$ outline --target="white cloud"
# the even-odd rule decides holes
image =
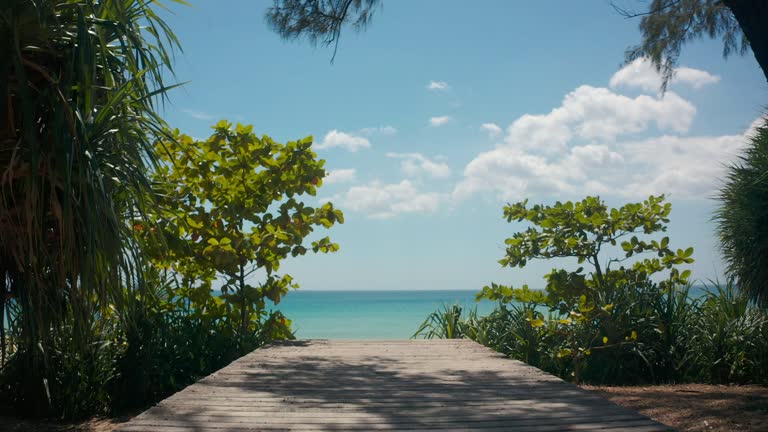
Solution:
[[[358,136],[340,131],[334,129],[328,132],[321,143],[315,146],[316,149],[327,149],[339,147],[347,150],[351,152],[355,152],[363,148],[370,148],[370,143],[368,139],[364,137]]]
[[[387,126],[370,127],[361,129],[360,132],[361,133],[368,136],[377,134],[384,135],[393,135],[397,133],[397,129],[392,126],[386,125]]]
[[[195,119],[209,121],[216,120],[215,116],[211,114],[201,111],[189,109],[183,109],[182,111]]]
[[[714,196],[723,174],[724,164],[735,159],[744,145],[750,129],[743,134],[712,136],[685,136],[667,135],[615,143],[611,146],[594,144],[572,145],[564,155],[535,155],[518,148],[502,145],[490,151],[481,153],[466,166],[463,179],[454,187],[453,198],[461,200],[479,192],[492,192],[500,199],[510,201],[537,195],[554,197],[593,194],[611,195],[631,199],[644,198],[651,194],[669,193],[679,199],[699,199]]]
[[[415,177],[425,174],[435,178],[445,178],[450,176],[450,169],[446,163],[431,160],[419,153],[387,153],[386,157],[401,159],[401,170],[406,176]]]
[[[669,193],[676,197],[692,198],[710,198],[714,196],[724,174],[725,163],[735,159],[746,142],[746,133],[733,135],[682,137],[668,135],[625,143],[623,147],[629,164],[634,167],[632,175],[627,178],[623,196],[646,196],[650,194]]]
[[[429,119],[430,125],[436,127],[441,126],[447,123],[451,120],[451,116],[438,116],[436,117],[432,117]]]
[[[484,123],[481,125],[481,129],[488,133],[490,137],[496,137],[500,135],[502,131],[502,130],[497,124],[493,123]]]
[[[478,192],[485,191],[495,191],[501,199],[509,201],[523,198],[527,193],[546,194],[553,194],[572,191],[571,186],[556,175],[553,171],[555,167],[544,157],[526,153],[522,150],[507,146],[503,146],[490,151],[481,153],[468,164],[464,171],[464,179],[455,186],[453,193],[453,197],[458,200],[465,199]]]
[[[449,87],[447,83],[443,81],[429,81],[431,82],[427,85],[427,89],[432,90],[445,90]]]
[[[696,113],[696,107],[673,92],[668,92],[664,98],[642,95],[632,98],[615,93],[608,89],[583,85],[566,95],[560,107],[553,109],[550,113],[542,115],[525,114],[517,119],[509,126],[505,140],[507,145],[542,153],[562,153],[573,139],[611,141],[620,135],[644,132],[652,124],[661,130],[669,130],[682,133],[687,131]]]
[[[664,97],[644,95],[631,98],[606,88],[582,86],[565,96],[561,105],[546,114],[525,114],[512,122],[501,142],[492,149],[479,153],[465,166],[462,179],[455,185],[452,196],[456,200],[462,200],[479,193],[490,194],[502,200],[511,201],[533,196],[568,197],[574,198],[588,194],[610,195],[630,199],[644,198],[651,194],[669,193],[680,199],[697,199],[710,197],[716,193],[724,164],[736,157],[756,123],[745,132],[713,136],[695,136],[688,133],[697,109],[692,104],[673,92],[668,92]]]
[[[672,82],[675,83],[679,82],[688,84],[697,89],[707,85],[714,84],[720,81],[720,76],[714,75],[702,70],[685,67],[681,67],[676,69],[674,78]]]
[[[360,186],[353,186],[344,194],[334,197],[333,201],[338,203],[340,207],[352,211],[366,213],[369,217],[377,219],[384,219],[393,217],[399,214],[410,213],[435,213],[444,199],[442,194],[420,192],[410,180],[403,180],[399,183],[386,184],[376,181]]]
[[[356,179],[356,169],[338,169],[329,171],[327,176],[323,180],[324,184],[345,183],[353,181]]]
[[[649,60],[640,57],[624,67],[613,75],[610,81],[610,88],[627,87],[632,87],[639,88],[646,91],[655,92],[659,90],[662,82],[661,76],[655,69]],[[707,85],[714,84],[720,81],[720,77],[702,70],[686,67],[681,67],[676,69],[670,84],[686,84],[696,89],[700,88]]]

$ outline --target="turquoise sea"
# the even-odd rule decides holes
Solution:
[[[292,321],[297,338],[353,339],[409,339],[429,314],[445,304],[461,304],[466,309],[477,308],[479,313],[486,314],[492,310],[496,303],[488,301],[475,302],[476,290],[416,291],[401,290],[395,291],[304,291],[299,290],[290,292],[276,308],[280,310]]]

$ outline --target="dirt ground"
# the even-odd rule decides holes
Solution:
[[[691,384],[687,385],[674,385],[639,387],[612,387],[582,386],[583,388],[594,391],[618,404],[632,409],[681,431],[768,431],[768,387],[760,386],[726,386]]]
[[[646,387],[615,387],[581,386],[584,388],[596,392],[618,404],[636,410],[645,415],[681,431],[768,431],[768,387],[760,386],[722,386],[690,384],[685,385],[650,386]],[[6,417],[0,417],[0,430],[11,432],[40,432],[44,431],[65,432],[110,432],[120,424],[131,419],[131,414],[119,417],[107,419],[92,419],[84,422],[68,423],[37,421],[22,421]]]
[[[80,422],[66,423],[52,421],[30,420],[22,420],[6,417],[0,417],[0,430],[7,432],[41,432],[45,431],[58,432],[111,432],[122,423],[126,422],[138,413],[132,415],[128,415],[112,418],[96,418]]]

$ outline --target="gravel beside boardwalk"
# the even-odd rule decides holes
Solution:
[[[669,428],[521,362],[509,359],[472,341],[463,340],[332,341],[326,340],[307,340],[279,343],[255,351],[170,397],[118,428],[122,432],[233,431],[359,431],[396,430],[469,431],[527,431],[601,430],[608,431],[661,431]]]

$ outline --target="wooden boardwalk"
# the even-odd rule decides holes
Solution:
[[[669,428],[523,363],[509,359],[472,341],[448,340],[347,341],[309,340],[282,343],[259,349],[161,402],[117,429],[124,432],[233,431],[337,431],[419,430],[448,431],[562,431],[566,430],[657,431]]]

